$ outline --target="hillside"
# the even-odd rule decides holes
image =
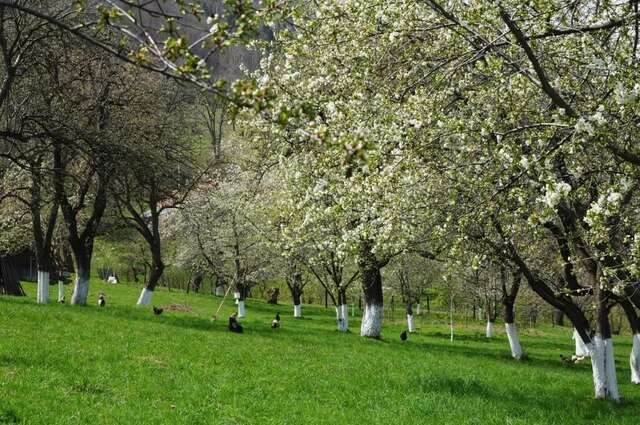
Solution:
[[[27,298],[0,297],[0,423],[49,424],[406,424],[442,423],[461,424],[540,424],[565,423],[636,424],[640,390],[629,383],[628,355],[630,348],[629,337],[618,337],[615,342],[621,392],[629,399],[620,405],[594,400],[589,362],[570,366],[561,363],[559,354],[571,354],[573,349],[569,328],[522,329],[522,343],[528,359],[521,363],[510,360],[506,338],[499,326],[496,339],[488,341],[483,337],[481,324],[456,328],[455,342],[449,342],[448,327],[424,315],[418,317],[418,331],[403,344],[398,337],[403,325],[386,321],[381,340],[362,339],[355,333],[343,334],[335,330],[333,311],[304,305],[304,320],[293,320],[290,305],[271,306],[259,300],[248,301],[244,335],[232,334],[226,330],[226,318],[233,309],[233,302],[226,303],[218,321],[209,320],[221,298],[159,290],[154,300],[157,305],[176,303],[189,305],[193,312],[167,312],[155,317],[149,308],[133,307],[139,288],[125,285],[105,285],[93,282],[89,307],[35,303],[35,284],[26,284]],[[273,332],[268,325],[276,311],[283,315],[282,328]],[[93,303],[99,291],[106,292],[107,306],[101,310]],[[356,329],[359,321],[352,318],[351,329]]]

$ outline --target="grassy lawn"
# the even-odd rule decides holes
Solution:
[[[494,340],[484,340],[482,324],[457,327],[455,342],[449,342],[448,327],[441,321],[422,316],[417,319],[418,332],[403,344],[398,337],[403,324],[385,322],[382,340],[366,340],[358,336],[359,320],[351,319],[352,334],[335,332],[334,312],[322,307],[303,306],[304,320],[293,320],[291,305],[271,306],[260,300],[248,300],[244,335],[232,334],[226,330],[226,319],[234,307],[232,300],[223,307],[220,321],[209,320],[222,298],[157,290],[154,305],[188,304],[193,312],[168,312],[155,317],[149,308],[134,307],[140,289],[132,286],[92,283],[91,306],[35,305],[35,285],[25,284],[28,298],[0,297],[0,423],[47,424],[513,424],[637,424],[640,407],[640,388],[630,384],[628,360],[630,337],[615,339],[620,389],[625,401],[619,405],[594,400],[589,362],[570,366],[561,363],[559,354],[572,354],[571,330],[546,327],[521,331],[522,344],[528,359],[520,363],[510,360],[506,335],[499,325]],[[277,310],[283,315],[282,328],[274,332],[268,325]],[[94,305],[99,290],[107,294],[107,308],[100,309]]]

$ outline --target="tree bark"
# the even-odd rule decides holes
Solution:
[[[634,384],[640,384],[640,319],[632,303],[627,298],[619,297],[618,302],[625,312],[629,323],[632,335],[632,349],[630,354],[630,358],[631,382]]]
[[[291,275],[290,282],[287,282],[291,293],[294,306],[294,318],[302,318],[301,298],[302,292],[302,275],[296,271]]]
[[[336,307],[337,330],[344,332],[348,331],[348,308],[346,300],[346,293],[344,289],[340,288],[339,287],[338,291]]]
[[[564,326],[564,314],[561,310],[557,309],[555,309],[552,316],[553,320],[553,325],[556,326]]]
[[[155,289],[162,276],[165,266],[161,258],[159,242],[152,253],[152,260],[153,262],[148,282],[143,289],[137,302],[137,305],[149,305],[150,303]]]
[[[590,354],[589,349],[576,329],[574,327],[572,339],[573,338],[575,342],[575,357],[581,358],[588,357]]]
[[[521,275],[518,271],[513,274],[513,280],[510,288],[507,289],[505,273],[503,269],[501,272],[502,282],[502,301],[504,309],[505,327],[513,359],[520,360],[522,357],[522,350],[515,322],[515,313],[514,306],[519,289],[521,277]]]
[[[26,296],[25,292],[20,284],[19,277],[11,261],[5,257],[0,257],[0,294],[19,296]]]
[[[640,385],[640,333],[636,333],[633,335],[632,348],[630,359],[631,375],[631,379],[632,383]]]
[[[493,338],[493,328],[494,322],[488,318],[487,320],[485,332],[485,337],[491,339],[489,338]]]
[[[596,332],[593,342],[590,346],[595,393],[595,398],[600,399],[609,398],[615,401],[620,400],[616,375],[610,324],[609,317],[609,308],[607,305],[607,298],[600,284],[599,277],[599,268],[593,269],[587,271],[593,291],[596,307]]]
[[[39,269],[37,273],[37,303],[44,304],[48,303],[49,296],[50,276],[49,271],[44,271]]]
[[[364,311],[361,327],[361,336],[373,338],[379,338],[380,336],[383,318],[383,297],[382,286],[381,265],[377,260],[374,253],[372,252],[370,243],[366,242],[362,245],[358,262],[365,302]]]
[[[74,289],[72,294],[71,303],[73,305],[86,305],[88,296],[91,264],[91,255],[83,250],[77,251],[79,250],[74,249],[74,263],[76,274],[76,279]]]

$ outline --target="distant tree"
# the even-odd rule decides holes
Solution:
[[[159,80],[155,75],[139,74],[134,90],[136,97],[131,106],[139,116],[135,121],[129,121],[131,143],[124,148],[125,161],[117,161],[114,168],[110,193],[123,220],[139,233],[148,245],[151,260],[149,276],[137,302],[138,306],[150,304],[155,289],[164,271],[161,224],[163,217],[182,204],[193,188],[197,186],[203,170],[198,170],[199,166],[191,137],[194,130],[190,105],[193,100],[178,86],[167,80]]]

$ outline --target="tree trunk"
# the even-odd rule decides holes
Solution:
[[[75,248],[73,253],[76,278],[71,300],[71,305],[86,305],[88,296],[89,289],[91,262],[91,253],[87,250],[83,248]]]
[[[506,282],[507,280],[505,269],[501,270],[502,284],[502,301],[504,309],[505,327],[511,351],[512,357],[517,360],[522,359],[522,349],[520,344],[519,337],[515,323],[515,312],[514,307],[520,284],[521,274],[517,272],[513,274],[513,281],[509,289]]]
[[[290,290],[294,307],[294,318],[302,318],[301,298],[303,286],[301,273],[296,269],[295,265],[290,265],[290,272],[287,278],[286,282]]]
[[[19,296],[24,296],[26,295],[20,283],[19,278],[12,261],[5,257],[0,257],[0,294]]]
[[[599,275],[598,269],[588,271],[588,273],[596,304],[596,334],[590,348],[595,392],[595,398],[600,399],[609,398],[615,401],[619,401],[619,395],[615,367],[613,348],[609,318],[609,309],[606,304],[607,300],[603,290],[600,286]]]
[[[71,302],[72,305],[86,305],[88,296],[89,288],[89,280],[90,268],[76,268],[76,279],[72,295]]]
[[[408,332],[413,333],[415,330],[414,326],[413,313],[411,303],[408,303],[407,306],[406,310],[407,320],[407,326]]]
[[[561,310],[557,309],[555,309],[552,316],[553,320],[553,325],[556,326],[564,326],[564,314]]]
[[[346,301],[346,294],[343,289],[339,289],[338,292],[336,311],[337,329],[342,332],[348,331],[348,307]]]
[[[632,349],[630,357],[631,376],[631,380],[633,384],[640,384],[640,333],[635,333],[633,336]]]
[[[487,321],[485,334],[486,338],[493,338],[493,320],[492,322],[489,318]]]
[[[364,243],[360,252],[360,257],[358,262],[364,295],[365,303],[360,335],[365,337],[378,338],[380,337],[384,311],[383,303],[382,280],[380,269],[380,265],[372,252],[369,243]]]
[[[517,360],[521,360],[522,356],[522,349],[520,343],[516,325],[515,323],[514,302],[511,296],[507,296],[503,301],[504,305],[505,315],[505,326],[508,339],[511,351],[512,357]]]
[[[37,303],[44,304],[48,303],[49,296],[50,276],[48,271],[38,270],[37,275]]]
[[[152,297],[155,289],[162,276],[164,268],[165,267],[161,260],[160,261],[154,260],[154,264],[149,277],[149,281],[142,290],[137,302],[137,305],[147,305],[151,304]]]
[[[517,360],[521,360],[522,356],[522,349],[520,344],[519,337],[515,323],[505,323],[505,326],[512,355],[513,358]]]
[[[64,302],[65,295],[65,291],[64,284],[62,280],[59,280],[58,283],[58,303],[60,303]]]
[[[335,307],[336,311],[337,330],[342,332],[346,332],[348,329],[348,318],[346,313],[345,315],[345,311],[347,310],[345,305],[339,305]]]
[[[492,300],[488,298],[485,303],[487,322],[485,334],[486,338],[493,338],[493,333],[494,323],[496,319],[497,314],[496,309],[497,311],[497,305],[492,305]]]
[[[412,333],[415,332],[413,316],[412,314],[407,314],[407,326],[408,332]]]
[[[632,335],[632,349],[630,355],[631,383],[640,384],[640,320],[633,304],[628,298],[620,298],[618,301],[624,311],[629,323]]]
[[[587,346],[578,332],[574,327],[573,329],[573,335],[572,337],[575,341],[575,357],[582,358],[590,356],[589,350]]]
[[[277,305],[278,303],[279,292],[279,288],[275,287],[274,288],[270,288],[267,292],[267,302],[268,304]]]

